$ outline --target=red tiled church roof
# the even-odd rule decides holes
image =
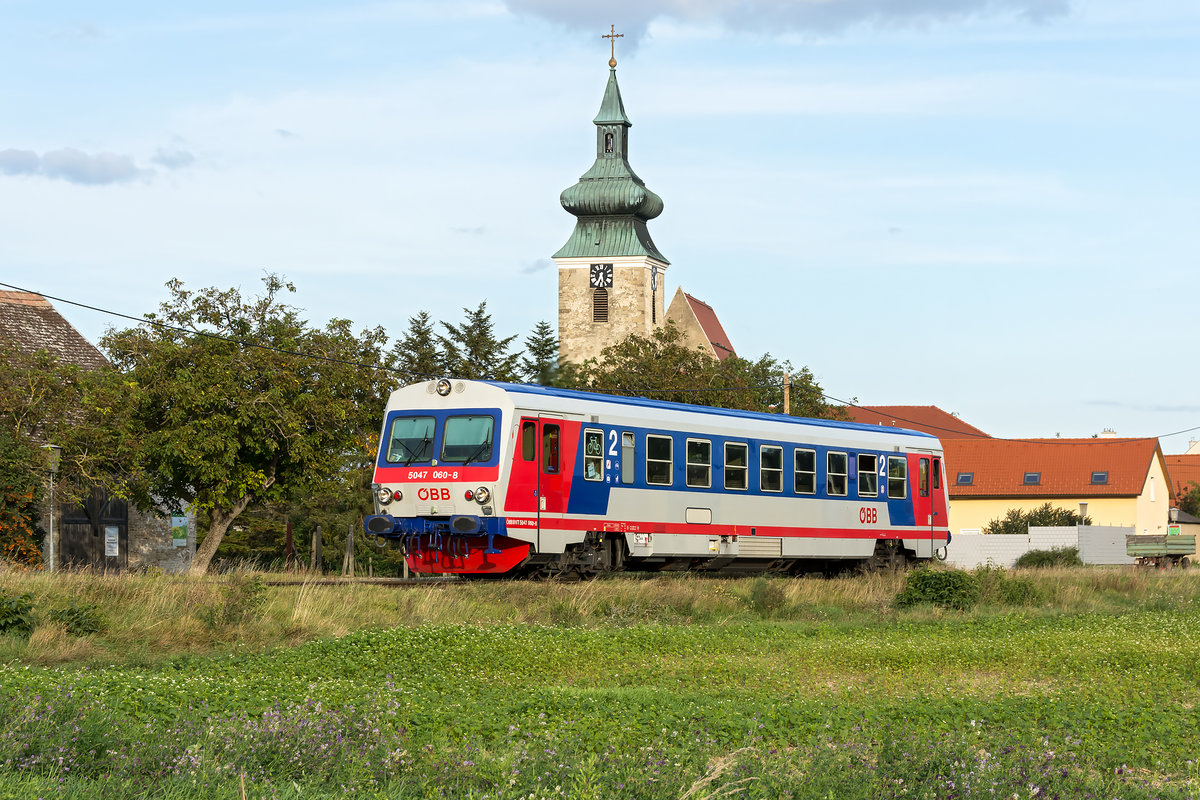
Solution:
[[[105,357],[63,318],[46,299],[37,294],[15,291],[0,291],[0,344],[12,343],[20,352],[34,352],[44,349],[59,359],[60,363],[71,364],[86,369],[97,369],[108,363]]]
[[[730,356],[736,355],[728,338],[712,307],[706,303],[684,292],[684,296],[701,327],[706,337],[712,345],[719,360],[723,360]]]
[[[1010,440],[994,439],[948,439],[943,441],[950,497],[1081,497],[1136,496],[1141,494],[1154,459],[1162,457],[1157,438],[1123,439],[1119,438]],[[1040,473],[1040,482],[1034,486],[1024,483],[1025,473]],[[1101,472],[1107,473],[1107,483],[1092,483],[1092,475]],[[972,473],[971,484],[959,484],[959,473]],[[1166,489],[1173,495],[1172,486]]]
[[[846,407],[851,421],[866,424],[900,427],[925,432],[936,436],[940,439],[959,438],[988,438],[987,434],[953,415],[935,406],[914,406],[899,405],[891,406]]]

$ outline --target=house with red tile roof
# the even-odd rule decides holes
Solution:
[[[1087,503],[1086,513],[1096,525],[1133,526],[1138,533],[1166,534],[1169,510],[1177,502],[1166,461],[1156,438],[1025,439],[1015,440],[984,438],[943,438],[950,504],[949,515],[952,532],[977,531],[1014,508],[1030,511],[1048,502],[1056,507],[1079,513],[1081,503]]]
[[[1182,497],[1189,493],[1192,483],[1200,485],[1200,453],[1189,453],[1180,455],[1169,455],[1165,457],[1172,487],[1177,497]]]
[[[956,438],[989,438],[988,434],[962,420],[958,417],[935,406],[899,405],[888,406],[846,406],[850,421],[865,424],[904,428],[925,432],[943,439]]]

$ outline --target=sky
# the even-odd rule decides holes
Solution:
[[[317,0],[155,3],[0,0],[0,282],[137,317],[168,298],[167,280],[256,292],[265,273],[282,274],[298,287],[290,299],[315,324],[339,317],[401,337],[418,310],[454,324],[485,299],[499,334],[526,336],[541,319],[557,324],[557,278],[551,258],[575,224],[557,199],[593,163],[596,116],[608,74],[610,24],[617,26],[617,72],[631,127],[630,164],[666,205],[649,230],[670,264],[663,281],[713,305],[740,356],[772,355],[810,369],[829,396],[868,405],[936,405],[995,436],[1160,436],[1166,453],[1183,452],[1200,429],[1200,371],[1194,367],[1200,258],[1200,4],[1187,0],[616,0],[603,4],[547,0]],[[56,302],[63,315],[92,342],[125,320]]]

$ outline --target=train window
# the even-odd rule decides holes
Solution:
[[[552,474],[559,472],[560,456],[559,450],[560,436],[560,426],[556,424],[544,424],[542,432],[542,454],[541,465],[543,473]]]
[[[848,474],[848,463],[847,454],[843,452],[828,452],[827,457],[827,494],[831,496],[847,496]]]
[[[940,459],[935,457],[932,462],[933,476],[933,490],[940,490],[940,480],[941,468]]]
[[[489,415],[448,416],[445,423],[443,434],[442,460],[446,462],[468,464],[474,462],[486,462],[491,460],[494,423],[494,418]]]
[[[522,459],[529,462],[536,461],[536,422],[529,420],[523,420],[521,424],[521,437]]]
[[[905,458],[901,456],[888,456],[888,497],[895,499],[905,499],[907,490],[907,466]]]
[[[668,436],[647,435],[646,439],[647,447],[646,459],[647,463],[646,472],[646,483],[660,485],[670,485],[672,468],[672,439]]]
[[[389,433],[386,460],[390,462],[408,464],[429,461],[432,456],[432,450],[435,422],[434,417],[398,417],[393,419]]]
[[[816,454],[814,450],[796,449],[794,456],[794,491],[798,494],[807,494],[811,495],[816,493]]]
[[[760,490],[767,492],[782,492],[783,484],[783,474],[782,447],[762,445],[760,449]]]
[[[711,442],[707,440],[688,439],[686,443],[686,486],[696,488],[709,488],[711,484]]]
[[[929,497],[929,458],[920,458],[919,463],[918,488],[921,497]]]
[[[878,495],[877,464],[877,455],[859,454],[857,458],[858,476],[858,496],[863,497],[874,497]]]
[[[622,447],[621,480],[623,484],[632,484],[634,481],[635,467],[635,437],[633,432],[626,431],[622,433]]]
[[[745,490],[748,486],[748,446],[743,443],[726,443],[724,449],[725,456],[724,465],[724,488],[734,490]]]
[[[585,429],[584,434],[584,479],[591,481],[602,481],[604,476],[603,432],[599,430]]]

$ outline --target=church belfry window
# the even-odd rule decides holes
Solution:
[[[614,138],[612,132],[606,132],[604,135],[604,150],[605,154],[613,154]]]
[[[609,304],[608,291],[606,288],[598,288],[593,291],[593,322],[607,323],[609,320],[609,315],[608,302]]]

